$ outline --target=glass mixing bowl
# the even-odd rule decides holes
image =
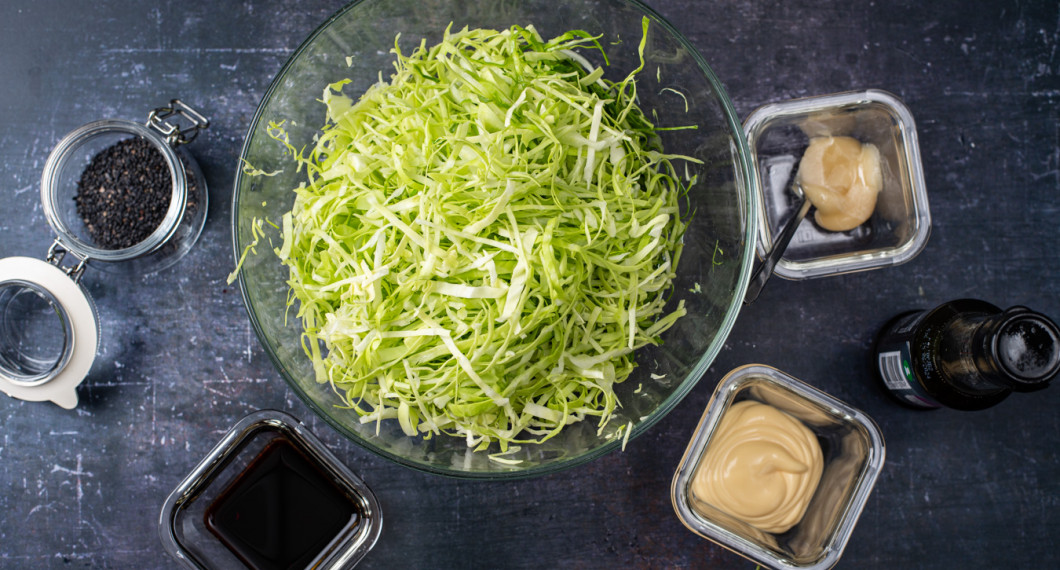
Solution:
[[[620,447],[658,422],[689,392],[721,349],[738,313],[754,255],[756,197],[745,136],[729,98],[703,58],[673,26],[645,5],[631,0],[365,0],[345,6],[308,37],[279,72],[257,109],[242,152],[243,163],[272,176],[237,173],[233,203],[234,250],[237,260],[255,240],[255,227],[263,227],[266,234],[241,266],[239,280],[251,322],[266,351],[286,381],[314,412],[351,440],[384,457],[413,468],[454,477],[496,479],[538,476],[590,461]],[[651,19],[644,55],[646,69],[636,77],[641,108],[660,125],[693,125],[697,128],[663,132],[665,151],[693,156],[703,161],[692,169],[698,180],[687,197],[693,212],[669,305],[684,300],[688,313],[662,336],[662,345],[639,350],[634,374],[615,388],[621,405],[603,431],[592,419],[566,426],[558,436],[536,445],[523,445],[517,454],[506,454],[504,463],[491,460],[485,452],[473,452],[462,438],[437,435],[428,440],[405,436],[396,421],[362,424],[354,412],[336,407],[339,401],[329,385],[316,383],[311,363],[303,351],[302,328],[294,308],[288,308],[287,271],[271,249],[280,245],[279,233],[261,220],[277,223],[294,201],[292,189],[305,179],[281,144],[268,135],[269,123],[283,121],[295,149],[310,145],[325,120],[325,107],[320,101],[325,85],[348,78],[344,92],[355,97],[393,70],[391,49],[399,32],[403,54],[425,39],[428,45],[439,42],[446,26],[500,29],[531,24],[547,39],[576,28],[600,35],[610,61],[604,76],[618,81],[640,64],[637,47],[642,35],[642,16]],[[600,66],[599,54],[582,54]]]

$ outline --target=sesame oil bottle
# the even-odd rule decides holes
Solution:
[[[1054,322],[1044,315],[1019,306],[1003,310],[987,302],[971,299],[960,299],[945,303],[931,310],[910,312],[899,315],[886,325],[878,338],[874,353],[874,363],[879,376],[887,390],[901,402],[914,408],[931,409],[945,407],[961,410],[981,410],[998,404],[1013,392],[1028,392],[1044,388],[1060,371],[1060,330]]]

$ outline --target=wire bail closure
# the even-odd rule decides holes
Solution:
[[[57,237],[49,248],[45,261],[59,268],[72,279],[74,283],[79,283],[84,272],[87,262],[87,258],[81,257],[67,249]],[[62,262],[68,252],[77,262],[77,264],[63,268]]]
[[[189,143],[195,139],[200,131],[209,127],[209,120],[196,110],[177,99],[172,99],[168,107],[160,107],[153,110],[149,113],[146,126],[153,128],[165,136],[166,142],[172,146],[176,146]],[[168,122],[172,118],[180,119],[178,122]],[[191,123],[183,128],[180,122]]]

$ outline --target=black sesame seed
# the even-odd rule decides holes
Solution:
[[[124,249],[143,241],[158,227],[168,210],[172,192],[172,182],[164,156],[148,141],[141,138],[128,138],[108,147],[95,155],[82,173],[74,199],[80,216],[96,245],[103,249]]]

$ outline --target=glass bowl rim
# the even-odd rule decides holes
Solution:
[[[714,90],[714,97],[724,114],[731,136],[738,148],[733,154],[737,183],[746,193],[740,203],[744,215],[743,246],[740,259],[741,266],[732,299],[712,340],[681,383],[651,414],[634,425],[627,438],[609,440],[576,456],[523,469],[478,472],[444,468],[412,460],[385,450],[345,428],[304,392],[288,374],[286,366],[265,340],[265,334],[254,312],[243,273],[237,275],[241,296],[256,336],[273,365],[302,402],[327,424],[352,442],[379,456],[414,470],[455,478],[482,480],[509,480],[526,479],[553,473],[585,464],[611,452],[647,431],[676,407],[698,382],[723,347],[743,304],[744,295],[754,262],[758,231],[758,184],[753,174],[747,137],[735,108],[723,85],[697,49],[663,16],[639,0],[612,0],[618,4],[627,4],[657,24],[689,53],[696,67]],[[263,95],[251,119],[240,153],[241,161],[248,155],[254,134],[263,118],[266,105],[282,86],[283,80],[299,58],[331,25],[367,0],[353,0],[330,16],[313,31],[286,60]],[[237,262],[242,254],[239,236],[239,209],[240,189],[248,175],[240,167],[234,177],[231,216],[233,255]]]

